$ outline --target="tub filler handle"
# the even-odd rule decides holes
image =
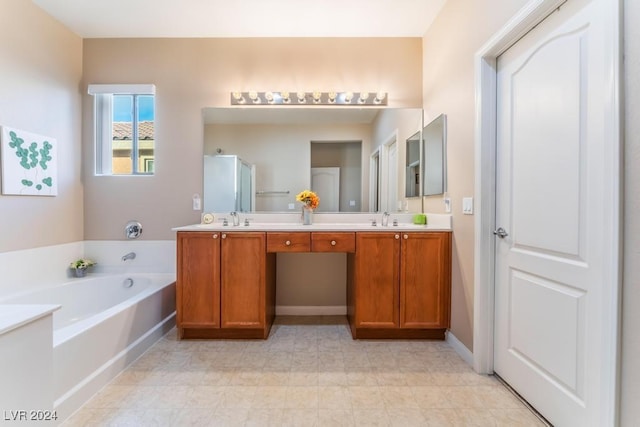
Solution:
[[[126,288],[131,288],[133,286],[134,282],[135,281],[131,278],[126,278],[123,282],[123,286]]]

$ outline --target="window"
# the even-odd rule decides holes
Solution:
[[[155,140],[154,135],[155,113],[155,85],[89,85],[89,93],[93,95],[95,100],[94,104],[95,112],[96,175],[154,175],[154,162]]]

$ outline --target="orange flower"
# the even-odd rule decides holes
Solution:
[[[296,195],[296,200],[303,203],[312,209],[316,209],[319,204],[319,197],[313,192],[309,190],[305,190]]]

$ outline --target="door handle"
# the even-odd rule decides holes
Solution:
[[[493,234],[497,236],[502,239],[503,239],[508,236],[508,233],[501,227],[499,227],[499,228],[493,231]]]

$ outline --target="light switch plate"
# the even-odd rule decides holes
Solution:
[[[353,207],[356,206],[356,201],[354,200],[350,200],[349,202],[349,206]]]
[[[473,197],[464,197],[462,201],[463,209],[463,214],[468,215],[472,215],[473,213]]]
[[[295,207],[296,206],[292,203],[289,203],[288,205],[288,209],[293,210]]]

